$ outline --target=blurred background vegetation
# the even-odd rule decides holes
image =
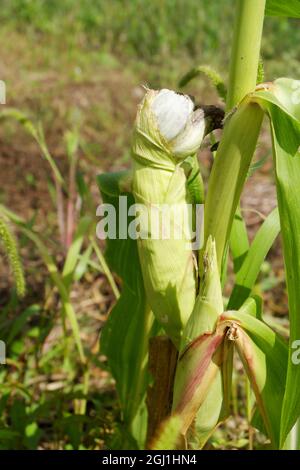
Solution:
[[[64,122],[63,127],[77,118],[80,111],[84,109],[83,124],[91,124],[90,133],[101,126],[105,128],[105,137],[97,140],[96,148],[106,153],[106,143],[110,141],[108,133],[111,131],[114,142],[110,151],[112,157],[126,157],[128,132],[117,132],[117,137],[111,129],[125,129],[129,111],[134,108],[139,96],[139,90],[132,91],[133,85],[147,84],[153,87],[167,86],[176,88],[179,78],[194,65],[209,63],[227,78],[234,0],[205,1],[201,0],[112,0],[1,0],[0,17],[1,22],[0,41],[1,63],[0,68],[1,78],[7,82],[8,104],[19,105],[40,120],[55,133],[60,124],[60,117]],[[296,77],[299,65],[300,28],[297,20],[266,18],[262,52],[267,80],[283,75]],[[204,79],[187,89],[204,101],[211,100],[211,91]],[[133,94],[136,101],[128,99]]]
[[[34,123],[42,122],[49,151],[64,178],[70,178],[70,133],[77,136],[76,161],[77,203],[86,198],[86,207],[100,202],[95,181],[95,173],[129,166],[130,134],[137,104],[143,95],[142,86],[177,88],[179,79],[193,66],[209,63],[227,79],[234,10],[234,0],[0,0],[0,79],[7,83],[7,107],[15,107],[28,115]],[[114,291],[99,257],[86,239],[83,244],[83,261],[77,269],[70,291],[70,297],[78,318],[80,333],[88,361],[89,377],[79,359],[72,334],[60,315],[62,301],[56,286],[51,280],[38,251],[24,234],[17,232],[27,283],[27,295],[21,300],[17,298],[6,261],[1,267],[0,288],[0,339],[7,341],[7,366],[0,366],[0,448],[119,448],[122,425],[113,383],[106,369],[105,359],[98,352],[99,333],[115,298]],[[49,177],[47,162],[41,158],[41,149],[28,133],[14,121],[3,120],[0,129],[0,203],[18,213],[43,239],[60,269],[67,257],[59,239],[54,186]],[[262,50],[266,81],[284,75],[299,79],[300,41],[299,21],[266,17]],[[260,215],[250,210],[259,206],[264,215],[275,205],[268,139],[262,135],[259,151],[259,170],[249,181],[250,190],[244,196],[244,206],[248,209],[247,224],[255,232],[261,221]],[[266,262],[257,289],[264,294],[268,312],[282,320],[282,329],[286,326],[287,304],[280,250],[276,245]],[[215,435],[213,445],[218,448],[227,447],[241,448],[249,445],[249,428],[245,416],[243,389],[237,379],[233,404],[234,420]],[[205,77],[200,77],[185,88],[201,103],[216,103],[219,99]],[[211,155],[207,144],[201,160],[204,176],[208,173],[211,163]],[[255,446],[262,443],[258,435]],[[68,194],[62,193],[67,203]]]

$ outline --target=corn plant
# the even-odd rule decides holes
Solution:
[[[196,156],[204,137],[220,126],[220,113],[211,107],[196,107],[189,97],[166,89],[158,91],[146,89],[144,98],[138,109],[132,140],[132,169],[124,172],[100,175],[98,181],[103,200],[119,210],[119,197],[123,195],[129,205],[135,202],[147,208],[138,218],[139,234],[148,234],[131,239],[121,236],[115,240],[108,238],[106,256],[110,266],[123,280],[122,294],[110,314],[101,339],[102,352],[107,355],[110,368],[115,380],[121,406],[124,429],[123,448],[204,448],[217,426],[230,415],[234,350],[241,360],[255,399],[250,415],[252,425],[265,434],[272,449],[299,448],[298,422],[300,414],[300,368],[292,357],[300,337],[300,197],[297,189],[300,181],[300,82],[289,78],[280,78],[264,84],[260,56],[264,15],[300,17],[300,4],[298,0],[237,0],[229,79],[227,88],[220,77],[207,66],[199,66],[185,76],[180,85],[185,84],[200,73],[204,73],[212,79],[225,103],[225,116],[222,133],[205,193]],[[267,216],[250,246],[244,220],[239,206],[241,193],[250,170],[264,116],[270,123],[278,207]],[[262,299],[253,295],[253,288],[264,260],[280,231],[282,238],[289,306],[290,331],[289,344],[264,320]],[[204,233],[202,246],[196,250],[182,216],[188,203],[195,207],[204,201]],[[184,235],[179,238],[153,237],[156,225],[150,222],[150,208],[167,205],[170,224],[180,229]],[[222,297],[229,257],[234,261],[235,283],[228,302]],[[120,209],[118,224],[124,215]]]

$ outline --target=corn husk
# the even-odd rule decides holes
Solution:
[[[187,97],[181,96],[167,90],[158,91],[148,90],[138,110],[132,147],[132,154],[134,163],[132,188],[136,203],[143,205],[139,220],[140,233],[145,235],[138,239],[138,249],[147,299],[156,318],[177,347],[179,347],[182,331],[193,309],[196,295],[196,274],[192,243],[190,216],[188,205],[190,199],[187,187],[187,177],[182,162],[189,156],[194,154],[201,144],[205,129],[204,116],[201,110],[193,111],[193,102]],[[167,226],[169,233],[164,233],[151,218],[153,213],[157,214],[161,220],[168,221]]]
[[[184,437],[194,421],[194,439],[196,448],[202,448],[209,436],[215,428],[219,421],[223,404],[223,393],[222,368],[224,361],[224,343],[223,345],[225,327],[222,323],[218,325],[220,317],[223,312],[223,300],[217,261],[215,242],[209,237],[204,254],[204,275],[201,281],[201,288],[192,313],[183,332],[181,347],[175,378],[173,404],[173,414],[180,415],[182,424],[181,431]]]

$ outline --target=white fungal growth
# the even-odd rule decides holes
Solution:
[[[194,104],[190,97],[186,95],[179,94],[173,91],[166,89],[162,89],[157,94],[153,100],[151,109],[156,119],[158,127],[160,133],[170,146],[175,156],[182,157],[195,153],[198,149],[203,139],[205,131],[205,121],[203,109],[198,109],[194,111]]]

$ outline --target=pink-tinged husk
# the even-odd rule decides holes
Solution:
[[[216,330],[216,326],[223,311],[222,291],[217,263],[215,242],[209,236],[204,253],[205,265],[205,270],[201,280],[201,288],[196,300],[195,306],[183,333],[181,348],[181,353],[178,363],[175,380],[173,411],[183,415],[183,432],[184,434],[195,417],[195,438],[198,446],[202,447],[211,433],[218,424],[223,404],[223,391],[220,362],[223,348],[221,344],[224,336],[222,328]]]
[[[226,341],[226,331],[229,326],[228,322],[221,321],[216,329],[215,333],[207,333],[200,336],[190,343],[180,356],[177,367],[175,382],[173,402],[173,414],[180,415],[182,422],[181,433],[185,435],[193,421],[199,409],[206,399],[210,389],[222,365],[223,359],[223,342]]]

